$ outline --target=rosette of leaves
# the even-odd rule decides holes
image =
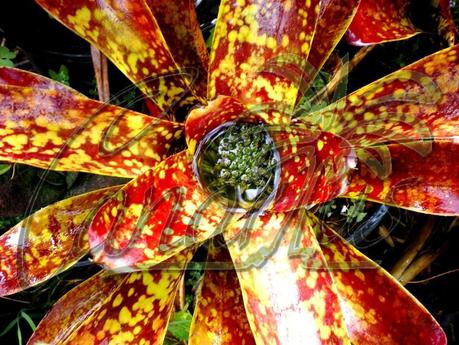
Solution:
[[[89,99],[66,86],[35,74],[11,68],[0,68],[0,160],[62,171],[80,171],[132,179],[129,183],[84,194],[53,204],[30,216],[0,237],[1,269],[0,292],[5,296],[35,285],[68,268],[89,253],[104,269],[63,296],[38,326],[29,344],[162,344],[180,280],[197,247],[210,240],[207,267],[197,301],[190,332],[189,344],[446,344],[446,338],[440,326],[420,303],[390,276],[307,210],[336,197],[355,198],[364,196],[373,201],[429,214],[459,215],[458,139],[458,45],[446,48],[373,83],[321,109],[292,117],[301,94],[346,32],[358,43],[365,40],[357,28],[372,25],[372,44],[409,37],[417,32],[407,21],[399,1],[349,1],[283,1],[222,0],[209,57],[190,1],[113,0],[83,1],[38,0],[39,4],[58,20],[97,47],[142,90],[151,103],[148,115]],[[192,166],[200,144],[212,131],[229,122],[264,125],[274,144],[280,171],[272,199],[261,207],[233,211],[201,185]],[[188,147],[175,153],[183,136]],[[186,112],[186,123],[176,122]]]

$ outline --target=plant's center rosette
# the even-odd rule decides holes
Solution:
[[[201,142],[196,152],[194,162],[194,170],[202,186],[217,199],[223,202],[231,210],[245,209],[259,209],[267,207],[273,200],[279,179],[280,169],[280,159],[273,140],[263,124],[229,122],[211,131]]]

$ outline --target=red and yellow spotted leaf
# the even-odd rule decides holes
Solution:
[[[70,267],[89,251],[87,231],[91,218],[104,199],[119,189],[119,187],[112,187],[81,195],[61,201],[42,209],[25,219],[0,237],[0,295],[12,294],[42,282]]]
[[[308,62],[313,70],[314,74],[318,72],[326,61],[348,28],[357,10],[360,0],[322,0],[316,29],[308,59]]]
[[[321,229],[320,241],[322,251],[327,262],[338,292],[349,335],[353,344],[380,345],[408,344],[431,345],[446,345],[447,341],[446,336],[440,326],[423,306],[391,276],[376,264],[359,252],[332,230],[324,225],[322,227],[316,218],[312,218],[316,228]]]
[[[193,68],[192,74],[196,76],[195,87],[200,96],[206,97],[207,83],[208,53],[197,18],[195,7],[195,1],[191,0],[174,0],[164,1],[146,0],[147,5],[150,7],[168,45],[171,49],[171,53],[179,67]]]
[[[359,6],[356,14],[348,29],[347,36],[348,43],[358,46],[363,46],[405,39],[413,36],[420,32],[414,26],[408,18],[408,10],[409,0],[362,0]]]
[[[225,235],[238,275],[249,320],[257,342],[268,344],[301,344],[306,339],[315,344],[366,344],[370,345],[391,344],[426,344],[446,345],[446,338],[441,328],[424,307],[388,274],[329,229],[321,225],[315,216],[304,212],[265,215],[233,224]]]
[[[286,124],[290,121],[289,116],[279,113],[266,112],[265,109],[252,107],[248,108],[239,101],[231,97],[225,96],[218,96],[217,98],[209,102],[206,106],[193,109],[187,118],[185,125],[185,132],[188,149],[192,155],[195,151],[197,146],[208,133],[225,123],[234,121],[258,123],[263,122],[269,125],[274,125]]]
[[[438,18],[438,31],[440,34],[451,46],[455,44],[459,35],[459,33],[453,18],[452,11],[452,3],[448,0],[431,0],[432,5],[437,9],[439,13]]]
[[[271,133],[280,156],[281,166],[279,185],[272,208],[273,212],[284,212],[307,206],[309,207],[319,203],[325,202],[338,196],[345,190],[348,184],[347,174],[350,168],[354,167],[356,163],[353,151],[348,142],[340,137],[326,132],[313,131],[298,124],[275,130]]]
[[[167,156],[173,145],[182,134],[182,125],[172,122],[157,119],[128,110],[89,99],[66,87],[36,75],[6,68],[0,68],[0,152],[0,160],[22,163],[45,169],[65,171],[79,171],[105,175],[125,177],[135,177],[156,164]],[[22,86],[27,81],[32,81],[31,86]]]
[[[66,85],[60,83],[53,80],[31,72],[19,69],[13,68],[0,68],[0,85],[10,86],[25,87],[45,89],[58,91],[62,97],[68,97],[69,93],[71,95],[69,96],[76,95],[81,97],[85,97],[82,94]]]
[[[209,102],[206,106],[193,109],[187,118],[185,124],[185,133],[189,154],[194,154],[197,148],[197,146],[208,133],[227,122],[235,121],[242,118],[245,119],[250,118],[250,114],[242,103],[233,98],[225,96],[219,96],[214,100]]]
[[[301,69],[306,60],[310,49],[318,15],[320,1],[316,0],[309,1],[291,0],[274,1],[258,0],[247,0],[243,1],[223,0],[220,5],[220,9],[210,58],[208,93],[208,98],[212,99],[219,95],[233,96],[246,104],[275,103],[280,103],[288,108],[293,106],[297,97],[299,86],[299,80],[292,80],[292,76],[286,75],[285,68],[276,71],[276,65],[291,66],[300,70],[295,79],[301,78]]]
[[[225,209],[212,196],[208,196],[200,187],[193,174],[190,159],[186,150],[167,159],[126,185],[102,207],[96,215],[89,229],[90,243],[96,261],[116,270],[128,270],[148,268],[161,262],[188,247],[201,242],[223,230],[220,225],[225,216]]]
[[[66,341],[90,315],[100,308],[104,301],[112,295],[126,279],[126,275],[116,275],[111,272],[105,271],[101,271],[79,285],[58,300],[40,323],[28,342],[28,344],[33,345],[45,344],[52,345],[61,345],[66,343]]]
[[[302,344],[306,341],[312,344],[351,344],[346,328],[337,290],[329,273],[318,243],[315,237],[315,230],[304,212],[268,214],[232,223],[224,234],[230,252],[233,259],[241,287],[248,318],[257,344]]]
[[[382,143],[395,142],[400,143],[434,138],[444,140],[453,140],[459,132],[459,71],[457,67],[459,52],[459,44],[433,54],[364,87],[325,108],[313,113],[306,114],[300,119],[310,124],[316,125],[323,130],[338,134],[347,140],[357,148],[377,145]]]
[[[39,4],[55,18],[96,47],[102,52],[134,83],[152,100],[162,109],[166,110],[175,102],[179,101],[182,96],[186,102],[192,103],[196,101],[190,93],[190,79],[180,71],[171,54],[158,24],[144,0],[107,0],[93,1],[77,0],[69,2],[63,2],[59,0],[36,0]]]
[[[256,344],[247,319],[238,278],[229,253],[223,242],[222,238],[218,239],[222,241],[212,241],[209,250],[207,264],[201,288],[198,295],[190,332],[189,345],[214,344],[224,345],[243,344],[247,345]]]
[[[367,165],[360,163],[358,169],[352,171],[350,186],[343,196],[354,198],[367,198],[372,201],[401,207],[420,212],[443,215],[459,215],[459,171],[456,166],[459,158],[459,145],[453,142],[445,141],[431,143],[430,151],[420,154],[426,147],[416,150],[416,146],[408,147],[400,145],[388,145],[391,164],[391,169],[386,176],[380,176]],[[418,146],[424,144],[419,142]]]
[[[185,251],[170,260],[168,269],[163,270],[157,269],[122,275],[111,275],[107,272],[99,274],[73,289],[58,302],[37,328],[36,334],[31,339],[30,344],[81,345],[104,344],[163,344],[169,318],[174,305],[174,300],[178,285],[182,278],[185,266],[192,256],[192,251]],[[58,320],[62,321],[63,316],[66,323],[54,323]]]

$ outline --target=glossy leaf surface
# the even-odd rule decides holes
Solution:
[[[285,75],[285,69],[275,71],[278,66],[297,68],[296,78],[301,77],[301,64],[305,62],[310,50],[319,8],[319,0],[306,1],[294,0],[270,1],[253,0],[241,1],[223,0],[221,4],[210,57],[208,95],[209,99],[213,99],[218,95],[232,96],[247,104],[255,104],[277,102],[284,104],[288,108],[295,103],[300,81]]]
[[[191,111],[185,123],[185,134],[189,152],[193,154],[196,150],[197,146],[206,135],[218,127],[228,122],[266,123],[269,130],[270,126],[276,127],[276,125],[286,124],[290,121],[289,117],[279,113],[266,112],[264,108],[248,108],[239,101],[234,98],[226,96],[218,96],[215,100],[211,101],[204,107],[196,108]]]
[[[320,5],[320,11],[311,49],[308,59],[314,74],[319,71],[337,44],[345,33],[353,18],[357,10],[360,0],[323,0]]]
[[[150,7],[165,39],[171,51],[173,57],[178,66],[188,68],[193,68],[192,74],[197,74],[195,87],[200,96],[206,97],[208,60],[209,60],[207,48],[200,28],[195,9],[195,1],[191,0],[174,0],[164,1],[146,0],[147,5]]]
[[[445,141],[432,143],[430,152],[421,153],[425,148],[416,151],[416,146],[408,147],[400,145],[390,145],[388,149],[390,154],[391,168],[386,177],[379,176],[371,170],[372,164],[360,163],[358,169],[352,172],[350,185],[343,197],[363,198],[382,203],[397,206],[424,213],[444,215],[459,215],[459,171],[456,166],[459,158],[459,148],[457,143]]]
[[[253,223],[243,220],[231,225],[225,236],[240,281],[248,318],[257,344],[304,344],[305,339],[312,344],[351,344],[348,337],[337,291],[326,265],[325,259],[315,238],[315,231],[303,213],[288,213],[268,214],[251,219]]]
[[[312,215],[305,213],[264,215],[250,222],[235,224],[225,236],[239,276],[247,312],[256,340],[266,344],[302,344],[305,338],[315,344],[364,344],[368,345],[391,344],[446,344],[446,338],[441,328],[424,307],[388,274],[329,229],[324,226]],[[394,307],[399,311],[395,314]]]
[[[328,265],[340,297],[340,301],[348,330],[353,344],[361,344],[376,345],[385,344],[389,345],[398,344],[443,345],[447,343],[445,334],[439,325],[422,305],[389,274],[358,251],[333,231],[325,226],[321,226],[316,218],[312,218],[315,227],[321,230],[320,238],[321,248]]]
[[[411,37],[419,32],[410,21],[408,17],[408,9],[409,1],[405,0],[362,0],[359,6],[356,14],[347,32],[347,39],[350,44],[358,46],[363,46],[404,39]]]
[[[0,237],[0,295],[8,295],[35,285],[66,269],[76,262],[89,251],[89,246],[87,232],[89,222],[103,199],[115,191],[120,187],[111,187],[64,200],[42,209],[25,219]]]
[[[192,258],[192,252],[186,251],[169,260],[169,270],[155,270],[139,272],[123,275],[110,276],[110,272],[97,275],[65,295],[41,323],[37,331],[37,335],[31,340],[31,344],[39,344],[44,340],[53,344],[75,344],[82,345],[110,343],[115,344],[162,344],[167,329],[167,325],[174,303],[174,298],[186,264]],[[52,326],[59,314],[70,315],[63,331],[53,327],[47,330],[48,325]],[[93,292],[92,298],[88,298],[87,292]],[[82,294],[86,294],[86,298],[82,298]]]
[[[190,97],[189,102],[194,103],[193,97],[188,94],[190,81],[179,69],[170,53],[169,48],[151,11],[143,0],[115,0],[89,1],[79,0],[68,2],[63,2],[59,0],[38,0],[36,1],[54,17],[100,50],[134,83],[152,100],[156,102],[161,109],[167,109],[171,104],[180,99],[180,95]]]
[[[115,275],[107,271],[101,271],[74,288],[58,300],[53,307],[42,320],[27,344],[34,345],[42,344],[57,345],[65,344],[67,340],[90,315],[96,311],[103,305],[104,301],[112,295],[126,279],[126,275]]]
[[[221,240],[219,243],[214,240],[210,245],[206,269],[201,288],[198,295],[190,333],[189,345],[196,345],[207,344],[222,345],[243,344],[250,345],[255,343],[246,315],[241,290],[236,272],[234,271],[232,260],[227,249]]]
[[[221,231],[220,224],[224,218],[225,212],[222,206],[202,191],[193,175],[190,159],[184,151],[167,159],[126,185],[99,210],[92,223],[89,231],[91,247],[96,261],[116,270],[127,270],[147,268],[157,264],[188,247],[201,242]]]
[[[347,171],[356,164],[352,148],[347,141],[330,133],[313,131],[303,126],[289,126],[275,130],[271,133],[281,160],[279,186],[271,209],[276,212],[284,212],[307,206],[309,207],[319,203],[325,202],[338,196],[345,190],[348,183]]]
[[[410,141],[432,139],[453,140],[459,132],[459,72],[457,66],[459,51],[459,44],[433,54],[364,87],[325,108],[313,113],[306,114],[301,117],[301,121],[316,125],[323,130],[338,134],[350,142],[356,148],[367,147],[390,142],[402,143]]]
[[[125,177],[135,177],[166,157],[171,147],[182,134],[181,124],[157,119],[128,110],[89,99],[66,87],[45,78],[32,74],[0,67],[0,111],[2,115],[0,119],[0,159],[31,165],[44,169],[87,172],[106,175]],[[30,86],[22,86],[30,82]]]
[[[451,46],[455,44],[459,35],[458,30],[454,21],[453,15],[452,13],[454,5],[448,0],[432,0],[431,2],[434,7],[436,7],[439,12],[438,21],[438,31]]]

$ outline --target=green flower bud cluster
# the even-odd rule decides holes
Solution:
[[[247,124],[233,124],[224,127],[210,138],[200,153],[200,172],[201,180],[210,191],[222,193],[225,199],[235,202],[240,207],[253,207],[263,202],[273,192],[276,172],[279,167],[276,150],[273,141],[262,124]]]

